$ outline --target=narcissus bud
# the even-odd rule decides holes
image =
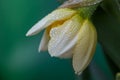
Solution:
[[[52,13],[49,14],[41,20],[30,29],[26,35],[29,36],[30,36],[34,35],[38,33],[42,30],[46,28],[45,32],[44,33],[39,47],[39,51],[43,50],[43,51],[48,49],[50,55],[55,57],[64,58],[72,58],[73,63],[73,67],[75,71],[76,74],[79,74],[87,67],[91,60],[93,56],[96,46],[97,38],[97,34],[95,29],[94,26],[89,19],[90,14],[89,16],[87,12],[87,15],[84,14],[84,10],[86,13],[89,9],[84,8],[79,10],[79,9],[77,10],[66,8],[55,9]],[[86,16],[81,16],[84,15]]]

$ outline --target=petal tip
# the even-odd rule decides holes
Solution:
[[[41,49],[39,47],[38,50],[39,54],[41,51]]]
[[[27,31],[26,36],[30,36],[32,35],[28,32]]]
[[[82,71],[77,72],[79,71],[75,71],[75,74],[80,75],[82,74]]]
[[[26,34],[26,36],[30,36],[34,35],[34,31],[30,29]]]
[[[40,53],[45,51],[47,50],[41,49],[43,48],[39,46],[38,51]]]
[[[30,29],[27,33],[26,36],[32,36],[38,33],[38,31],[33,29],[34,28]]]
[[[46,51],[40,46],[39,45],[38,51],[39,53],[43,51]]]

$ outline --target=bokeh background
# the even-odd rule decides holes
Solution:
[[[114,80],[114,76],[112,70],[111,72],[111,67],[109,67],[109,65],[103,50],[103,48],[99,42],[98,42],[94,58],[93,58],[91,63],[88,68],[84,71],[82,75],[78,77],[78,76],[74,74],[73,67],[72,69],[71,59],[65,59],[51,58],[47,51],[45,52],[38,53],[38,48],[41,37],[43,33],[44,32],[42,32],[35,36],[31,37],[26,37],[25,35],[28,30],[39,20],[56,8],[61,4],[56,0],[0,0],[0,80],[83,80],[81,79],[88,80]],[[93,21],[94,21],[98,18],[94,18]],[[100,15],[98,14],[96,13],[96,15]],[[96,28],[100,30],[102,29]],[[98,21],[96,24],[97,25]]]

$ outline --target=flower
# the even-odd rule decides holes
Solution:
[[[91,60],[95,50],[97,38],[97,34],[93,24],[91,22],[88,18],[84,18],[81,16],[80,16],[78,11],[76,10],[71,9],[67,8],[61,8],[53,11],[53,12],[49,14],[41,20],[30,29],[26,35],[26,36],[30,36],[34,35],[38,33],[42,30],[46,28],[45,32],[44,33],[39,47],[39,51],[43,50],[43,51],[48,49],[50,55],[55,57],[64,58],[72,58],[73,63],[73,67],[75,71],[76,74],[79,74],[87,67]]]

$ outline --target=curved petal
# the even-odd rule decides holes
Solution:
[[[54,23],[54,22],[68,19],[72,17],[76,12],[76,11],[71,9],[65,8],[63,9],[58,9],[49,14],[37,23],[27,32],[26,36],[30,36],[34,35],[38,33],[43,29],[49,26]]]
[[[45,30],[45,31],[42,38],[40,42],[39,49],[38,47],[39,52],[42,51],[46,51],[48,48],[48,43],[50,39],[50,37],[47,30]]]
[[[86,20],[80,30],[78,35],[79,37],[76,45],[74,49],[73,60],[73,67],[74,69],[76,74],[80,74],[88,65],[90,63],[91,59],[93,56],[95,50],[97,38],[97,34],[95,29],[91,22],[88,20]]]
[[[51,37],[50,41],[48,45],[48,50],[51,56],[60,57],[66,58],[67,57],[71,57],[72,54],[68,53],[68,52],[76,43],[78,37],[76,35],[80,29],[80,28],[82,24],[82,20],[80,16],[78,15],[73,16],[71,19],[70,19],[63,23],[63,25],[59,26],[56,27],[51,29],[50,33],[50,37]],[[68,56],[63,56],[63,54],[66,55]]]

